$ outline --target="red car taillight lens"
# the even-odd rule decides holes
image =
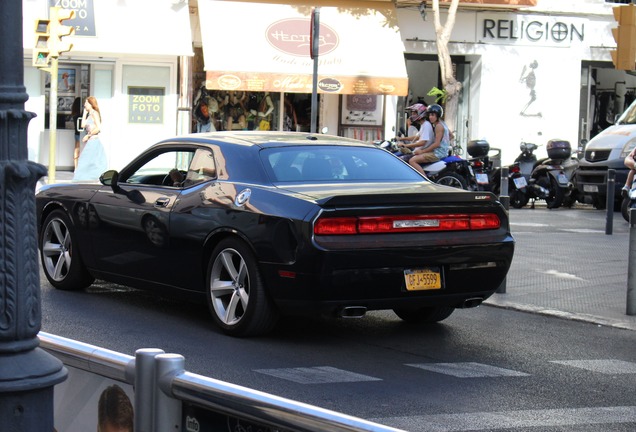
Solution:
[[[314,233],[321,235],[357,234],[357,218],[353,217],[349,217],[347,218],[326,218],[317,220],[314,226]]]
[[[433,215],[409,215],[365,217],[322,218],[316,221],[314,228],[314,234],[319,235],[373,234],[380,233],[420,232],[443,231],[461,231],[498,229],[501,223],[497,214],[455,214]]]

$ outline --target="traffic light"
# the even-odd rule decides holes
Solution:
[[[50,48],[49,46],[50,34],[49,30],[50,26],[50,21],[47,19],[36,19],[35,28],[35,44],[33,54],[33,66],[40,68],[48,68],[50,60]]]
[[[75,29],[73,26],[63,25],[63,21],[69,20],[75,18],[75,13],[73,10],[63,9],[59,7],[50,7],[50,33],[49,44],[51,51],[50,55],[58,58],[60,53],[71,51],[73,44],[68,41],[63,40],[64,37],[73,35],[75,33]]]
[[[611,29],[617,45],[617,49],[610,52],[616,69],[623,70],[632,70],[636,69],[636,5],[631,4],[624,6],[619,6],[613,7],[614,16],[618,24],[618,28]]]

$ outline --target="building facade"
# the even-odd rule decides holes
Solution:
[[[108,167],[120,169],[130,158],[158,140],[177,133],[179,112],[179,59],[192,55],[192,38],[188,3],[168,0],[131,0],[123,2],[107,2],[91,0],[23,0],[23,35],[25,76],[24,80],[29,98],[25,108],[38,116],[29,123],[28,138],[29,159],[48,166],[50,129],[49,108],[50,74],[33,66],[31,60],[34,43],[34,24],[37,19],[49,18],[49,7],[58,6],[75,10],[75,19],[63,23],[75,26],[75,35],[67,38],[73,43],[73,49],[59,57],[57,117],[53,122],[56,127],[56,168],[67,170],[73,169],[74,131],[71,110],[75,97],[82,101],[89,95],[97,97],[103,121],[101,135],[109,160]]]
[[[495,8],[459,8],[449,47],[458,79],[463,85],[457,124],[453,125],[458,141],[463,147],[471,139],[486,139],[492,147],[501,149],[504,163],[511,163],[519,153],[520,141],[539,143],[538,157],[545,155],[545,145],[549,139],[557,138],[569,140],[574,149],[583,138],[587,140],[612,123],[615,115],[633,99],[636,82],[632,74],[615,70],[609,52],[616,47],[611,30],[616,25],[611,8],[618,4],[597,0],[538,0],[534,6],[515,7],[514,2]],[[398,21],[405,48],[409,81],[409,98],[413,100],[422,97],[429,103],[434,101],[427,93],[433,87],[439,86],[434,26],[430,8],[425,21],[416,6],[398,8]]]
[[[30,98],[25,107],[39,115],[29,125],[29,159],[48,165],[47,73],[31,66],[34,19],[48,16],[48,6],[58,5],[76,10],[74,49],[60,58],[60,73],[67,73],[74,85],[58,89],[58,146],[56,166],[61,169],[72,168],[73,142],[69,108],[75,97],[97,96],[104,120],[103,137],[111,168],[117,169],[146,147],[168,136],[196,131],[198,124],[192,105],[203,96],[207,100],[214,130],[259,129],[309,131],[313,92],[317,94],[318,129],[369,141],[396,135],[405,124],[404,108],[415,101],[435,102],[430,89],[441,88],[431,2],[410,1],[319,1],[320,13],[317,83],[312,82],[314,62],[310,55],[312,7],[303,1],[128,0],[124,2],[100,2],[93,0],[24,0],[25,83]],[[609,52],[616,46],[610,29],[615,26],[611,3],[600,0],[462,0],[448,45],[456,75],[463,85],[456,124],[450,125],[463,148],[470,139],[485,139],[501,151],[504,164],[517,156],[521,140],[544,144],[551,138],[567,139],[575,148],[580,139],[588,139],[613,122],[614,116],[633,99],[636,82],[634,75],[614,69]],[[442,1],[442,23],[448,2]]]

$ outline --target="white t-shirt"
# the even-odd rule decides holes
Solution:
[[[431,123],[428,121],[424,121],[419,130],[415,142],[422,140],[426,140],[426,143],[422,146],[417,148],[426,148],[434,142],[434,132]]]

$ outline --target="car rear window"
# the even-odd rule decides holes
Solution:
[[[337,146],[296,146],[269,148],[261,150],[261,157],[273,183],[308,182],[347,182],[370,181],[421,181],[422,177],[402,161],[384,150],[370,147]]]

